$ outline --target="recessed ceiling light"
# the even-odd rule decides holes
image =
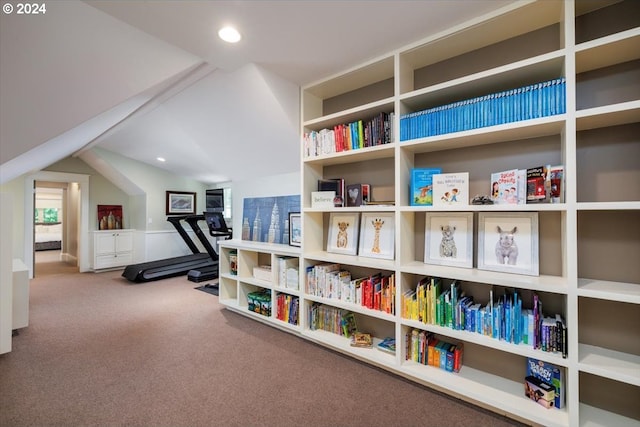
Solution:
[[[157,157],[157,161],[161,162],[165,162],[166,160],[165,158],[161,157]]]
[[[219,30],[218,34],[221,39],[227,42],[231,43],[235,43],[241,40],[241,35],[235,28],[228,26]]]

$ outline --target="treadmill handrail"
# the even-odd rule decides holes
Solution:
[[[190,215],[185,218],[185,221],[190,225],[194,232],[197,238],[199,239],[210,256],[214,261],[218,261],[219,257],[217,253],[211,244],[198,224],[198,221],[204,220],[204,215]]]
[[[187,245],[191,251],[195,254],[201,253],[200,250],[190,237],[180,222],[181,220],[185,220],[190,216],[184,215],[178,216],[172,216],[167,218],[167,221],[171,223],[176,229]]]

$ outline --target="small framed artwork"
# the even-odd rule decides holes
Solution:
[[[289,245],[294,246],[300,247],[302,242],[302,236],[301,215],[299,212],[295,213],[290,211],[289,216]]]
[[[327,252],[351,255],[356,255],[358,247],[359,222],[360,218],[359,213],[349,212],[344,213],[331,213],[330,217],[329,232],[327,244]]]
[[[359,252],[360,256],[393,260],[395,252],[395,217],[393,212],[389,212],[379,213],[362,213]]]
[[[166,191],[166,215],[181,215],[196,214],[196,192],[168,191]]]
[[[435,212],[433,213],[426,213],[424,262],[428,264],[433,264],[469,268],[473,268],[473,212]]]
[[[478,235],[478,269],[512,273],[535,276],[539,276],[538,212],[511,213],[501,212],[479,212]]]

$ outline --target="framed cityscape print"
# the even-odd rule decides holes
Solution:
[[[538,212],[515,212],[511,213],[503,212],[479,212],[478,231],[478,269],[504,272],[535,276],[539,276],[538,216]]]
[[[395,217],[393,212],[379,213],[363,213],[361,221],[360,241],[358,255],[366,257],[379,258],[393,260],[395,252]]]
[[[428,264],[433,264],[469,268],[473,268],[473,212],[438,212],[430,213],[426,213],[425,228],[425,241],[424,262]]]
[[[327,252],[351,255],[356,255],[358,247],[359,222],[360,218],[359,213],[349,212],[344,213],[331,213],[330,218],[329,231],[327,245]]]

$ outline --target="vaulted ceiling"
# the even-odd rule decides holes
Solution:
[[[508,4],[514,0],[330,1],[61,1],[46,3],[46,14],[38,16],[1,15],[0,22],[0,184],[29,171],[41,169],[62,158],[98,147],[207,183],[247,179],[299,170],[298,88]],[[217,30],[224,24],[236,24],[244,38],[234,46],[217,39]],[[158,155],[168,160],[158,164]]]

